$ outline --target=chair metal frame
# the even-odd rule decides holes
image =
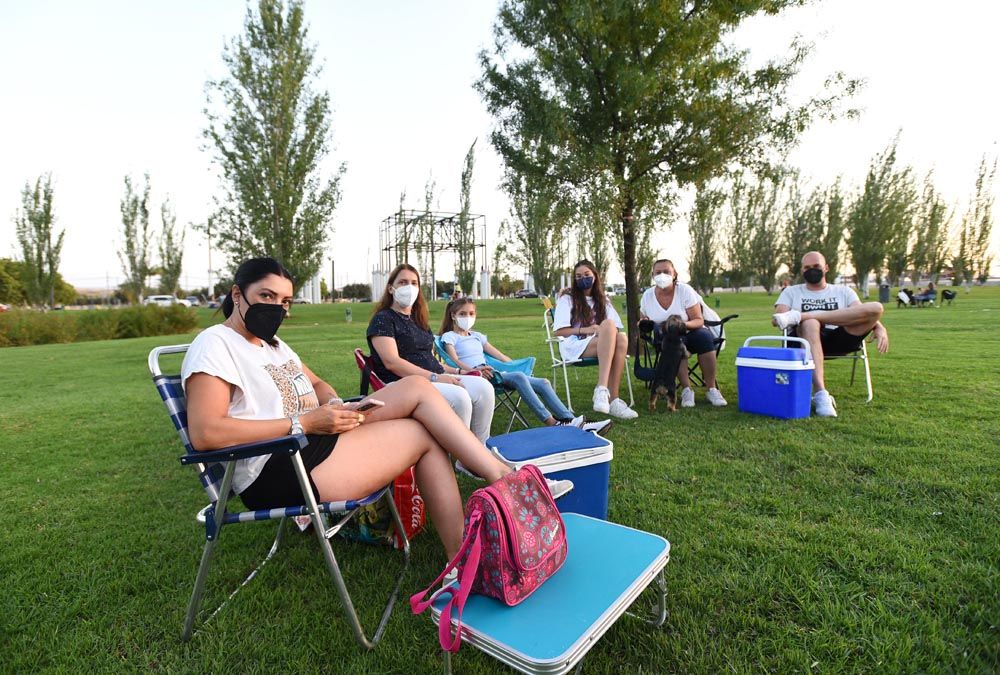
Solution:
[[[561,368],[567,397],[566,402],[568,408],[573,409],[568,379],[568,371],[567,366],[586,367],[598,365],[598,359],[593,357],[574,359],[562,359],[557,345],[565,338],[554,335],[552,326],[554,307],[547,296],[543,296],[543,302],[545,309],[543,313],[543,323],[546,334],[546,342],[549,348],[553,373],[553,380],[557,379],[557,369]],[[633,407],[635,402],[629,362],[632,357],[626,353],[624,372],[630,397],[628,406]]]
[[[192,637],[212,559],[224,526],[258,521],[279,520],[273,543],[264,558],[250,573],[201,624],[206,625],[250,582],[279,549],[287,518],[308,515],[327,567],[356,640],[364,649],[372,649],[381,641],[410,561],[410,545],[388,485],[362,499],[333,502],[317,502],[311,488],[308,475],[299,452],[308,443],[305,435],[297,434],[210,451],[197,451],[191,446],[188,434],[186,404],[179,375],[166,375],[161,371],[160,358],[165,355],[186,353],[189,344],[155,347],[148,356],[148,366],[156,387],[186,450],[180,461],[182,465],[195,467],[211,502],[197,514],[197,520],[204,524],[206,541],[186,615],[182,636],[184,642]],[[403,565],[385,605],[379,624],[370,639],[361,624],[329,540],[338,533],[360,509],[381,499],[385,501],[402,543]],[[283,453],[291,458],[306,505],[253,511],[228,511],[236,461],[246,458]],[[340,518],[332,526],[327,522],[327,515]]]
[[[496,402],[494,412],[503,406],[510,414],[505,433],[510,433],[515,421],[519,422],[522,428],[530,428],[530,424],[521,412],[519,408],[522,399],[518,391],[510,386],[490,381],[494,388]],[[528,357],[512,361],[508,363],[497,360],[485,353],[486,364],[498,371],[508,370],[504,367],[515,363],[515,367],[510,369],[525,372],[530,375],[535,361],[534,357]],[[458,367],[448,354],[445,348],[440,336],[434,336],[435,351],[442,362],[453,367]]]
[[[867,338],[861,340],[861,344],[860,348],[852,352],[845,354],[828,355],[824,353],[824,361],[843,359],[852,359],[852,364],[850,384],[852,387],[855,381],[857,365],[860,360],[863,364],[866,383],[867,397],[865,403],[867,404],[871,402],[874,396],[872,379],[870,367],[870,361],[867,349]],[[790,335],[790,329],[785,329],[782,334],[786,336]]]

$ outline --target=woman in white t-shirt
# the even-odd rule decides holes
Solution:
[[[553,333],[562,339],[558,345],[563,359],[598,358],[598,382],[593,395],[593,410],[623,419],[632,419],[638,416],[619,396],[627,349],[627,341],[619,315],[604,293],[603,286],[595,267],[590,261],[582,260],[574,266],[574,281],[572,286],[562,291],[556,303],[553,318]]]
[[[463,507],[448,452],[491,483],[510,472],[510,468],[482,450],[482,445],[425,377],[405,377],[377,392],[385,405],[363,414],[342,403],[333,388],[314,374],[284,342],[274,336],[294,296],[290,273],[274,258],[257,258],[245,261],[237,270],[232,288],[221,308],[227,320],[200,333],[192,343],[182,365],[182,381],[186,394],[190,441],[197,450],[208,450],[284,436],[291,433],[305,433],[309,444],[300,452],[316,498],[322,502],[361,498],[387,484],[405,469],[415,465],[417,482],[449,559],[456,554],[462,541]],[[235,471],[234,488],[249,509],[258,509],[304,504],[290,457],[274,455],[240,460]]]
[[[682,339],[689,353],[697,355],[707,389],[706,398],[713,406],[726,406],[727,402],[717,387],[716,377],[717,363],[714,336],[705,326],[702,310],[702,297],[690,286],[678,281],[675,267],[669,259],[660,259],[653,264],[652,273],[653,285],[644,292],[640,301],[640,315],[660,326],[672,316],[680,316],[685,322],[687,332]],[[682,383],[681,407],[695,407],[695,397],[691,386],[687,362],[683,361],[678,370],[678,378]]]

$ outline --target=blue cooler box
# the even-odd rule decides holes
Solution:
[[[567,479],[574,483],[574,489],[556,502],[561,513],[574,512],[606,520],[608,513],[608,498],[610,463],[613,456],[613,444],[607,439],[575,427],[559,426],[527,429],[489,438],[486,443],[491,450],[518,468],[526,464],[534,464],[549,478],[558,480]]]
[[[737,353],[738,406],[740,411],[786,419],[810,417],[813,363],[808,343],[803,338],[779,336],[749,336]],[[803,349],[784,347],[754,347],[749,344],[756,341],[801,342]]]

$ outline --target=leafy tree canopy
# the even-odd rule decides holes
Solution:
[[[339,182],[344,170],[343,164],[333,177],[321,178],[318,167],[330,148],[329,94],[314,90],[311,84],[318,73],[314,46],[310,45],[301,1],[292,0],[286,8],[280,0],[260,0],[256,11],[248,9],[243,34],[227,47],[222,57],[229,72],[228,78],[209,84],[208,127],[204,133],[214,151],[224,187],[214,229],[217,243],[228,255],[234,267],[247,257],[269,255],[280,259],[300,284],[318,272],[331,229],[330,221],[340,195]]]

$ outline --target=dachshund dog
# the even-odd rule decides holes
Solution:
[[[677,373],[682,362],[688,358],[688,352],[682,340],[687,331],[684,321],[678,316],[671,316],[664,325],[659,357],[653,381],[650,388],[650,393],[649,411],[655,411],[658,400],[662,397],[667,401],[667,408],[671,411],[676,411]]]

